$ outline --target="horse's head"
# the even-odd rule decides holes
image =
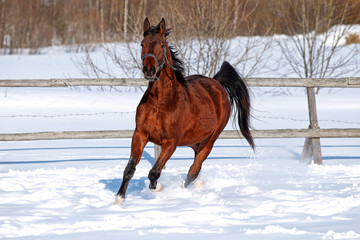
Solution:
[[[166,55],[166,49],[168,48],[165,37],[166,29],[166,24],[163,18],[157,26],[151,26],[147,17],[144,22],[144,38],[141,43],[142,49],[141,57],[143,61],[143,72],[145,79],[152,81],[156,79],[158,74],[163,67],[164,67],[165,62],[171,66]]]

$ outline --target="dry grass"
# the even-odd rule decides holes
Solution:
[[[346,41],[346,45],[355,44],[360,44],[360,38],[359,34],[355,33],[351,33],[353,34],[349,34],[346,38],[345,36]]]

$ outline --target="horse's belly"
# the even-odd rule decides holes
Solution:
[[[182,139],[180,145],[186,146],[195,144],[201,142],[202,142],[213,134],[218,124],[217,119],[213,118],[203,118],[193,123],[194,124],[188,123]]]

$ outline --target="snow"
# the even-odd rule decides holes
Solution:
[[[258,146],[256,157],[251,153],[247,147],[229,140],[220,140],[202,170],[201,178],[206,183],[203,189],[181,188],[192,159],[187,148],[179,148],[167,165],[160,179],[164,187],[163,192],[153,193],[148,188],[147,175],[153,161],[152,155],[153,147],[149,145],[145,150],[144,159],[140,162],[135,175],[130,184],[126,201],[122,207],[113,205],[114,196],[118,189],[130,149],[128,139],[111,140],[51,141],[12,143],[2,143],[1,152],[2,158],[0,188],[1,225],[0,234],[2,238],[47,239],[66,239],[73,238],[96,239],[105,233],[111,240],[120,237],[142,237],[146,239],[177,239],[194,236],[201,238],[207,237],[211,239],[236,239],[240,237],[251,239],[267,238],[274,239],[333,238],[341,236],[359,236],[360,192],[360,167],[358,163],[339,157],[335,160],[325,161],[325,166],[307,165],[298,162],[297,153],[301,151],[301,141],[293,140],[262,141]],[[339,150],[353,150],[354,157],[359,146],[349,142],[349,146],[338,146]],[[331,149],[337,146],[333,143]]]
[[[130,153],[131,139],[66,140],[46,141],[0,142],[0,239],[185,239],[360,239],[360,139],[321,139],[324,166],[309,165],[299,162],[304,139],[256,139],[256,153],[243,140],[218,140],[203,167],[201,177],[205,184],[203,188],[182,187],[193,158],[193,150],[180,146],[167,164],[159,180],[164,188],[162,192],[154,193],[149,190],[147,175],[154,162],[152,144],[147,145],[134,177],[130,183],[125,202],[122,206],[114,205],[115,195],[120,185],[123,171]],[[93,87],[91,91],[81,88],[0,88],[0,133],[47,131],[133,129],[136,106],[142,95],[141,89],[127,88],[109,89],[105,92]],[[26,55],[0,56],[0,79],[17,79],[79,77],[84,77],[74,66],[73,59],[81,56],[57,47],[44,49],[41,55]],[[253,124],[256,129],[304,128],[308,126],[307,98],[302,89],[295,90],[289,95],[257,94],[259,89],[253,88]],[[317,100],[320,127],[359,128],[360,106],[359,89],[320,91]],[[230,122],[226,129],[233,129]]]

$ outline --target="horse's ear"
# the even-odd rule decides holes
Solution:
[[[162,18],[159,24],[159,32],[163,35],[165,35],[166,29],[166,25],[165,20],[166,19]]]
[[[148,31],[150,28],[150,23],[147,17],[144,21],[144,33]]]

